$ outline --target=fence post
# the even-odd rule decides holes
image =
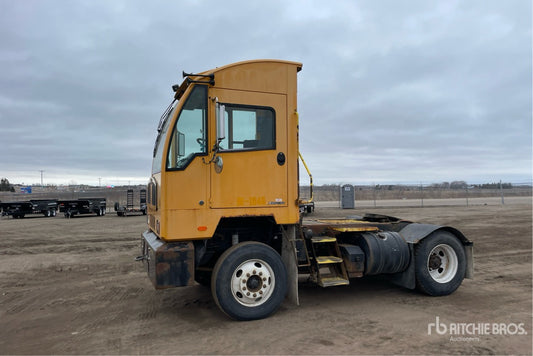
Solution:
[[[502,183],[501,179],[499,183],[500,187],[501,201],[502,206],[503,205],[505,204],[504,201],[504,196]]]

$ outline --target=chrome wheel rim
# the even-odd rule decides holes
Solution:
[[[439,244],[432,249],[428,257],[427,264],[428,271],[433,280],[439,283],[448,283],[454,278],[458,270],[458,260],[456,252],[451,246],[444,244]]]
[[[275,277],[272,268],[262,260],[258,259],[251,259],[240,264],[233,272],[231,282],[231,288],[232,296],[241,304],[248,307],[256,307],[266,302],[272,294],[275,286]]]

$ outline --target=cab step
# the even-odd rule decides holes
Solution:
[[[314,243],[322,243],[335,242],[337,241],[335,237],[312,237],[311,240]]]
[[[317,283],[322,287],[328,287],[345,285],[349,285],[349,281],[350,280],[339,277],[324,277]]]
[[[311,279],[319,285],[323,287],[328,287],[344,285],[349,285],[349,280],[347,272],[336,238],[331,236],[311,236],[308,240],[308,245],[310,245],[310,249],[311,255],[309,256],[311,264],[310,268],[311,272]]]
[[[319,256],[317,257],[316,258],[316,262],[320,265],[324,264],[341,263],[343,262],[343,259],[335,256]]]

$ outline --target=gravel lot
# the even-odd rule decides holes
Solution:
[[[154,290],[140,263],[132,261],[139,253],[140,233],[146,228],[146,216],[120,218],[111,213],[103,217],[47,218],[39,216],[22,219],[0,218],[0,354],[442,354],[532,354],[532,215],[531,198],[497,205],[365,208],[369,212],[392,215],[417,221],[451,225],[463,231],[475,244],[475,279],[465,281],[458,291],[448,297],[429,297],[393,285],[381,278],[356,279],[350,286],[323,289],[303,282],[300,286],[300,307],[285,303],[276,314],[267,319],[249,322],[231,321],[215,306],[208,288],[197,286],[159,291]],[[314,217],[340,217],[364,213],[362,209],[346,210],[318,205]],[[451,333],[461,327],[471,332]]]

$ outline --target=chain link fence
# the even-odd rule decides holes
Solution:
[[[356,207],[361,206],[367,207],[390,206],[416,206],[445,205],[462,205],[466,206],[484,204],[504,204],[508,202],[531,202],[532,192],[532,183],[499,183],[472,185],[464,184],[454,186],[449,184],[375,185],[354,185]],[[341,197],[341,186],[337,185],[313,186],[314,201],[320,206],[339,206]],[[309,197],[309,186],[300,187],[300,197]]]
[[[358,185],[354,185],[356,207],[405,206],[462,205],[504,204],[519,201],[524,203],[531,202],[532,192],[532,183],[497,183],[478,185],[464,184],[446,184]],[[16,192],[0,192],[0,201],[18,201],[34,199],[55,199],[106,198],[108,211],[112,209],[115,202],[126,205],[127,189],[134,189],[134,205],[138,204],[139,190],[147,188],[142,185],[109,188],[82,186],[55,186],[33,187],[31,194]],[[340,196],[341,186],[336,185],[313,186],[314,200],[318,206],[327,206],[336,207],[340,206]],[[301,186],[300,191],[300,197],[307,198],[310,192],[308,186]]]

